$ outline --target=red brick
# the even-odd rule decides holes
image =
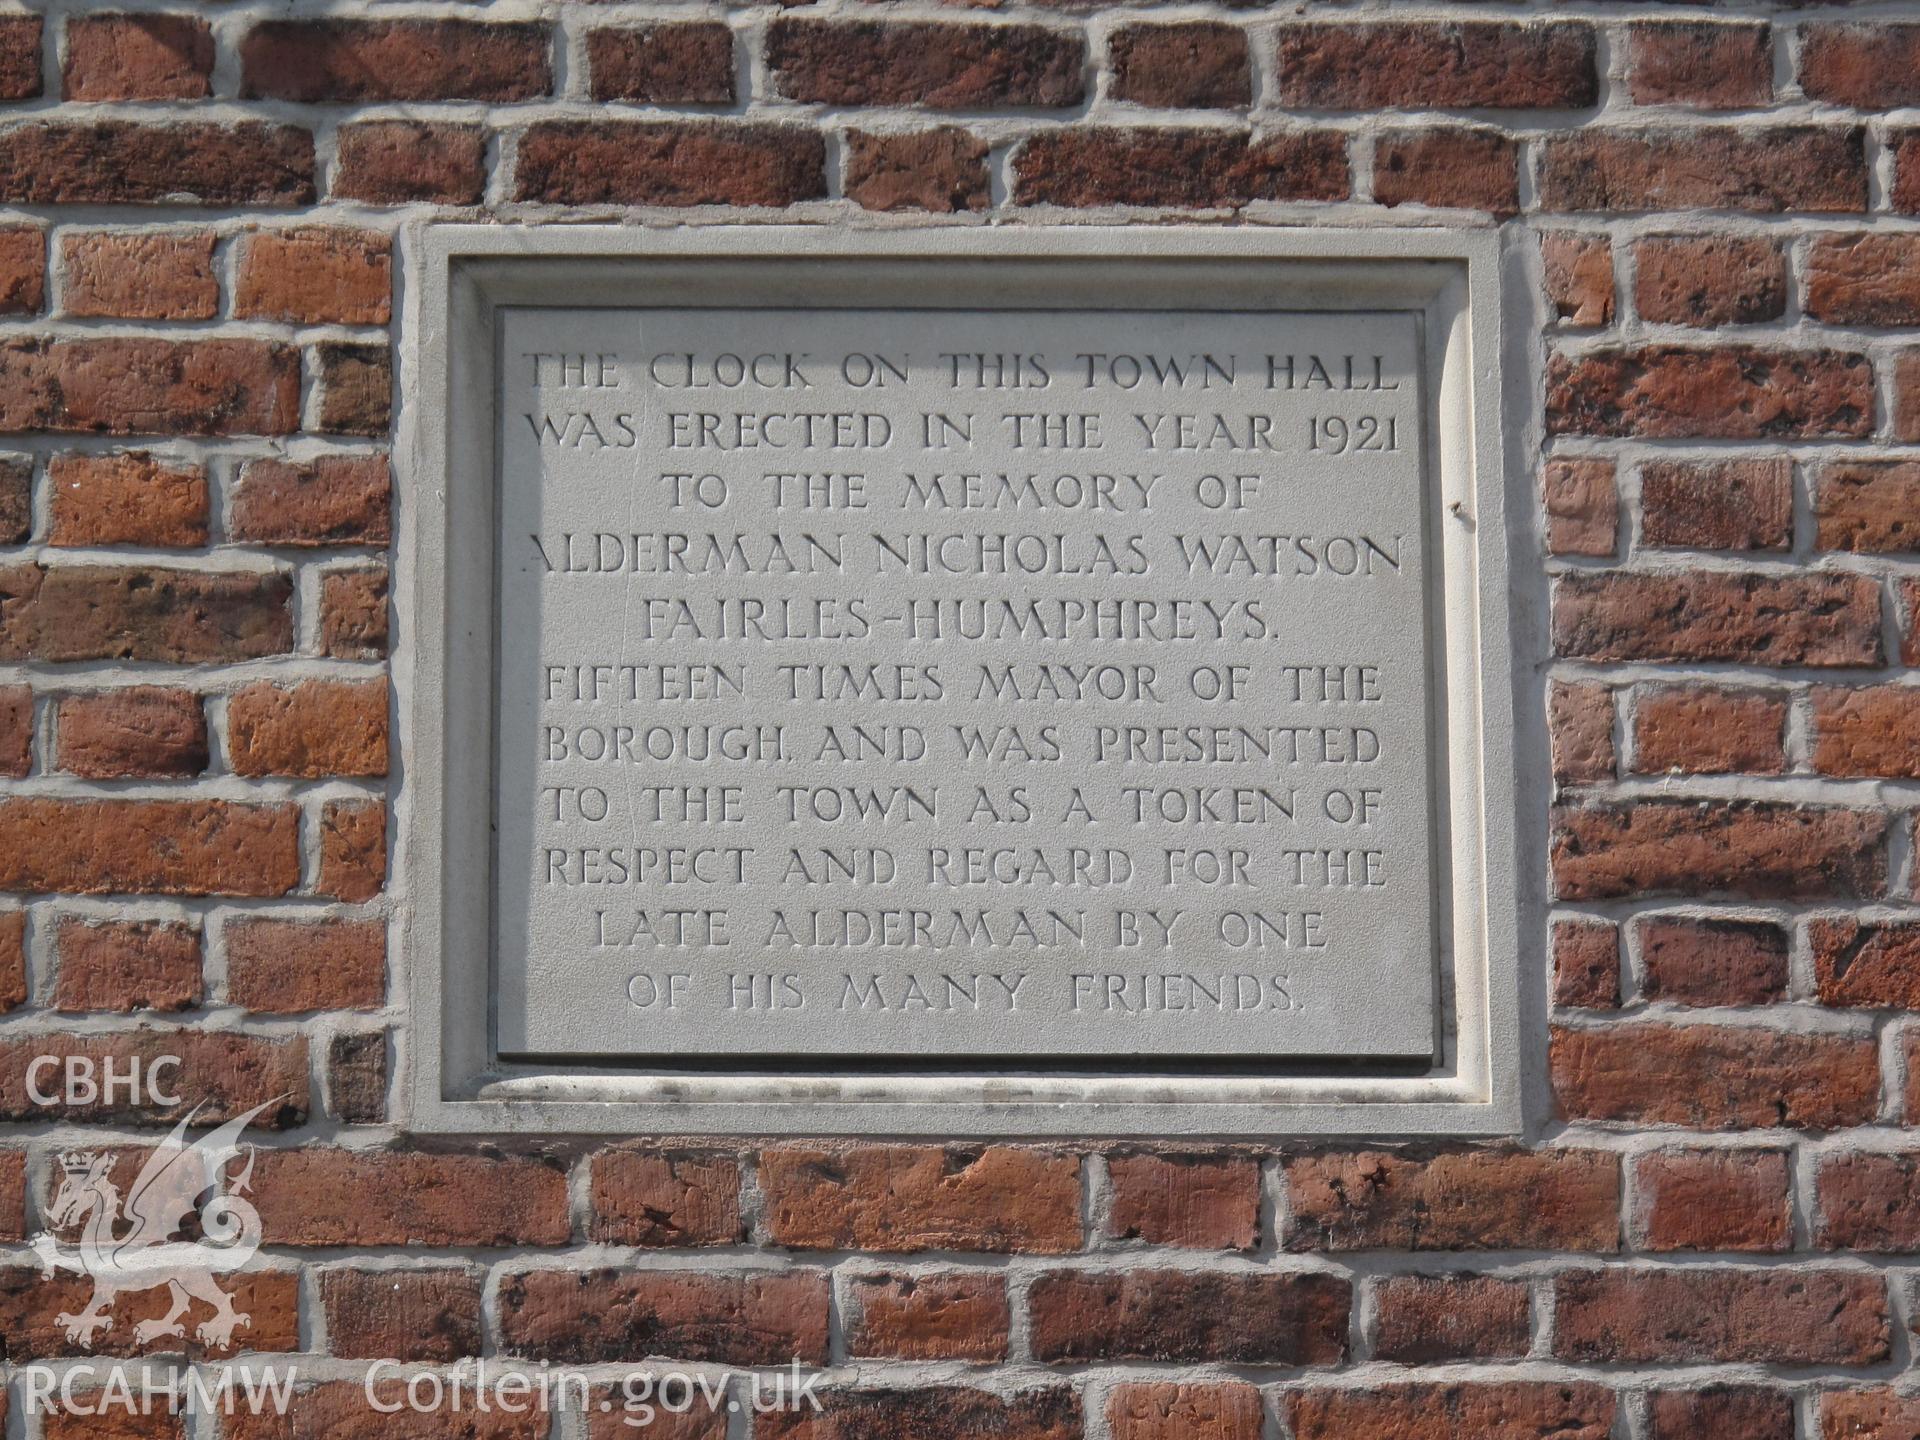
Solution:
[[[388,1073],[385,1031],[334,1033],[328,1044],[326,1085],[330,1111],[337,1119],[349,1123],[377,1123],[385,1118]]]
[[[234,300],[235,317],[301,323],[386,324],[391,317],[391,259],[389,238],[378,232],[332,227],[305,227],[257,232],[247,238],[241,251]]]
[[[1071,1154],[1006,1145],[950,1149],[935,1145],[859,1145],[834,1148],[794,1145],[763,1152],[759,1175],[770,1242],[799,1249],[859,1249],[889,1253],[931,1249],[984,1252],[1061,1253],[1077,1250],[1082,1242],[1080,1158]]]
[[[1701,571],[1575,574],[1560,577],[1553,588],[1553,634],[1555,653],[1568,658],[1615,661],[1739,662],[1776,666],[1843,667],[1877,665],[1883,660],[1879,587],[1862,576],[1836,574],[1777,575]]]
[[[1459,1360],[1519,1358],[1527,1354],[1531,1345],[1529,1291],[1526,1281],[1474,1275],[1412,1275],[1385,1277],[1374,1290],[1373,1358],[1400,1364],[1420,1365]]]
[[[1726,439],[1861,437],[1871,433],[1874,412],[1871,369],[1864,355],[1822,350],[1778,350],[1727,344],[1709,350],[1657,344],[1635,349],[1551,355],[1547,367],[1548,432],[1612,437]]]
[[[974,110],[1013,107],[1059,108],[1079,105],[1085,97],[1085,43],[1077,33],[1037,25],[854,21],[785,17],[774,20],[767,38],[766,58],[779,93],[791,99],[837,105],[921,105],[936,109]]]
[[[36,314],[44,307],[46,291],[46,240],[41,230],[26,226],[0,227],[0,314]]]
[[[1773,97],[1771,31],[1765,23],[1690,21],[1638,21],[1628,28],[1628,90],[1637,105],[1675,104],[1704,109],[1738,109],[1768,105]]]
[[[312,1146],[259,1153],[254,1199],[261,1216],[266,1244],[305,1247],[449,1247],[550,1246],[565,1244],[570,1235],[565,1174],[557,1165],[526,1158]]]
[[[31,772],[35,729],[33,692],[27,685],[0,687],[0,774],[15,778],[23,778]]]
[[[228,522],[232,539],[245,543],[315,547],[351,545],[385,546],[391,541],[391,470],[386,456],[326,455],[303,463],[264,458],[246,463]]]
[[[1920,778],[1920,688],[1891,684],[1858,688],[1816,687],[1813,692],[1813,767],[1821,774],[1846,777]]]
[[[0,100],[23,100],[40,96],[43,86],[41,67],[42,21],[38,15],[12,14],[0,18]]]
[[[1910,665],[1920,664],[1920,580],[1902,579],[1899,583],[1903,624],[1903,637],[1901,645],[1901,660],[1903,664]]]
[[[299,1275],[289,1271],[259,1269],[217,1282],[231,1297],[235,1309],[249,1318],[224,1347],[208,1346],[195,1333],[199,1320],[209,1312],[198,1305],[184,1320],[186,1335],[166,1348],[192,1362],[235,1355],[240,1352],[290,1353],[298,1350]],[[71,1356],[77,1351],[57,1317],[84,1308],[92,1293],[92,1281],[82,1275],[47,1276],[38,1270],[16,1265],[0,1270],[0,1343],[15,1362]],[[96,1356],[141,1357],[146,1349],[133,1336],[138,1323],[161,1318],[172,1304],[166,1287],[122,1291],[110,1302],[111,1327],[93,1338]],[[45,1440],[61,1435],[87,1440],[115,1440],[114,1420],[89,1419],[85,1428],[50,1424],[41,1432]],[[131,1383],[134,1406],[139,1404],[140,1381],[121,1371],[122,1388],[106,1392],[109,1415],[125,1420],[126,1384]],[[128,1440],[154,1440],[168,1431],[135,1430]],[[115,1373],[96,1358],[93,1374],[105,1378]],[[171,1419],[162,1404],[153,1413]]]
[[[1756,128],[1725,125],[1653,129],[1587,129],[1549,136],[1544,143],[1539,175],[1539,204],[1543,210],[1632,212],[1691,209],[1726,209],[1766,213],[1808,211],[1865,212],[1868,187],[1862,130],[1853,126],[1786,126]]]
[[[1893,553],[1920,550],[1920,462],[1900,460],[1857,460],[1828,463],[1821,469],[1813,496],[1815,542],[1819,549],[1876,553]]]
[[[208,733],[198,694],[160,686],[134,686],[129,688],[69,695],[59,702],[56,728],[60,769],[92,779],[191,777],[203,772],[209,760]]]
[[[211,27],[199,17],[177,14],[95,14],[73,16],[67,21],[63,88],[65,99],[81,101],[197,99],[209,96],[215,50]]]
[[[833,1389],[820,1392],[821,1413],[806,1405],[774,1409],[755,1417],[755,1440],[878,1440],[882,1437],[937,1437],[941,1440],[1076,1440],[1083,1434],[1078,1397],[1066,1386],[1024,1389],[1005,1397],[948,1383],[866,1389]]]
[[[1803,305],[1809,317],[1835,324],[1886,327],[1920,325],[1920,236],[1908,233],[1855,233],[1817,236],[1807,255]]]
[[[1821,1156],[1815,1182],[1815,1243],[1825,1249],[1879,1253],[1909,1253],[1920,1249],[1920,1156],[1910,1152],[1853,1151]]]
[[[170,464],[142,450],[115,454],[69,454],[53,457],[47,470],[51,499],[50,544],[77,547],[131,544],[153,547],[195,548],[208,543],[209,500],[205,466],[198,464]]]
[[[216,234],[206,229],[180,232],[89,231],[62,235],[63,309],[69,315],[164,320],[210,319],[218,312],[219,292],[212,266]]]
[[[991,204],[987,167],[988,145],[970,132],[953,126],[928,130],[887,134],[852,131],[847,133],[843,180],[844,194],[866,209],[876,211],[923,211],[939,213],[986,210]]]
[[[485,132],[478,126],[394,119],[361,122],[342,126],[338,134],[338,156],[330,187],[333,196],[382,205],[421,202],[460,205],[478,204],[483,195],[486,177]]]
[[[740,1244],[747,1236],[740,1205],[740,1165],[734,1157],[717,1153],[652,1149],[610,1149],[595,1156],[591,1166],[589,1239],[613,1244],[675,1248]]]
[[[65,799],[17,796],[0,800],[0,890],[86,894],[145,893],[184,895],[278,896],[291,890],[300,882],[297,809],[289,804],[248,805],[218,800]]]
[[[186,1440],[186,1417],[162,1405],[144,1406],[136,1400],[129,1406],[119,1392],[85,1391],[76,1385],[73,1408],[63,1410],[57,1391],[36,1408],[43,1417],[40,1430],[41,1440]]]
[[[1903,1440],[1920,1429],[1920,1397],[1898,1393],[1886,1386],[1863,1389],[1831,1390],[1821,1393],[1819,1406],[1820,1440]]]
[[[438,1269],[376,1270],[328,1269],[319,1274],[320,1296],[327,1318],[328,1352],[338,1358],[365,1359],[389,1358],[406,1363],[444,1364],[482,1353],[482,1286],[480,1274],[463,1269]]]
[[[1901,213],[1911,214],[1920,211],[1920,130],[1892,130],[1884,141],[1894,156],[1895,175],[1888,197],[1892,208]]]
[[[587,50],[593,99],[657,104],[733,104],[737,98],[732,30],[722,21],[693,21],[650,24],[631,28],[598,28],[587,33]]]
[[[1616,753],[1614,741],[1614,704],[1611,690],[1606,685],[1555,681],[1548,688],[1548,717],[1554,779],[1561,784],[1590,784],[1613,779],[1616,771]]]
[[[520,140],[516,170],[516,198],[565,205],[617,204],[686,206],[708,204],[782,207],[827,196],[823,136],[802,126],[725,122],[546,121],[530,125]]]
[[[305,1038],[276,1039],[233,1032],[140,1026],[137,1030],[84,1034],[18,1034],[0,1043],[0,1115],[10,1121],[85,1120],[167,1128],[191,1112],[199,1125],[217,1125],[264,1104],[277,1101],[250,1123],[257,1129],[285,1129],[305,1123],[308,1112],[307,1048]],[[129,1099],[123,1090],[86,1103],[38,1105],[27,1094],[27,1071],[37,1060],[50,1054],[64,1064],[71,1057],[86,1057],[99,1074],[110,1061],[115,1074],[126,1074],[136,1062],[145,1077],[162,1057],[177,1057],[179,1065],[158,1071],[179,1102],[158,1107]],[[38,1074],[44,1094],[48,1072],[44,1065]]]
[[[1595,33],[1590,25],[1577,22],[1527,23],[1476,20],[1356,23],[1291,23],[1280,28],[1278,46],[1279,99],[1289,107],[1359,110],[1406,108],[1575,108],[1593,105],[1598,97]]]
[[[385,679],[362,682],[313,680],[282,688],[266,681],[254,683],[229,698],[227,712],[230,759],[234,773],[251,776],[282,775],[316,779],[340,776],[384,776],[388,770],[388,687]]]
[[[548,27],[538,23],[497,24],[453,19],[390,20],[317,19],[268,21],[253,25],[240,44],[242,98],[269,98],[299,101],[407,101],[464,100],[507,102],[535,99],[551,92]]]
[[[1718,1148],[1653,1152],[1638,1157],[1633,1168],[1635,1199],[1633,1211],[1637,1247],[1655,1252],[1692,1251],[1781,1252],[1792,1248],[1789,1159],[1786,1151]]]
[[[284,1411],[270,1404],[255,1415],[240,1403],[219,1421],[222,1440],[313,1440],[380,1435],[388,1440],[549,1440],[555,1417],[541,1412],[537,1391],[524,1396],[525,1413],[508,1412],[491,1403],[483,1412],[475,1401],[471,1372],[467,1377],[463,1405],[456,1409],[449,1401],[429,1410],[408,1410],[408,1377],[388,1371],[373,1372],[370,1398],[368,1382],[358,1378],[304,1385],[294,1391]],[[648,1440],[684,1440],[663,1426]],[[488,1383],[500,1373],[490,1369]]]
[[[1613,1393],[1601,1385],[1569,1382],[1506,1381],[1497,1383],[1413,1384],[1391,1386],[1304,1388],[1285,1392],[1283,1402],[1294,1440],[1456,1440],[1538,1440],[1546,1435],[1558,1440],[1606,1440],[1612,1432],[1616,1403]]]
[[[1351,1289],[1347,1279],[1323,1273],[1242,1273],[1136,1270],[1114,1273],[1058,1269],[1036,1276],[1029,1289],[1030,1343],[1034,1358],[1047,1362],[1142,1360],[1241,1364],[1334,1365],[1346,1358]]]
[[[1788,937],[1779,926],[1765,922],[1650,915],[1636,922],[1641,958],[1641,990],[1643,998],[1697,1006],[1766,1004],[1784,998],[1788,977]]]
[[[1636,1267],[1563,1273],[1555,1282],[1554,1354],[1581,1363],[1764,1363],[1784,1365],[1868,1365],[1888,1358],[1889,1320],[1884,1283],[1879,1275],[1826,1269],[1659,1269]]]
[[[1847,917],[1815,918],[1807,927],[1819,998],[1827,1006],[1920,1010],[1920,925],[1891,921],[1865,924]]]
[[[847,1288],[855,1307],[846,1327],[849,1356],[920,1360],[959,1360],[988,1363],[1007,1359],[1010,1312],[1005,1280],[1001,1275],[980,1272],[953,1272],[936,1274],[885,1273],[853,1276]]]
[[[1260,1175],[1258,1162],[1247,1155],[1139,1153],[1110,1155],[1107,1165],[1112,1200],[1104,1231],[1111,1238],[1144,1240],[1150,1243],[1208,1249],[1248,1249],[1257,1242],[1259,1225]]]
[[[1544,288],[1557,316],[1575,326],[1598,327],[1613,323],[1615,304],[1615,289],[1611,243],[1606,236],[1572,232],[1552,232],[1541,236]]]
[[[1787,270],[1784,252],[1770,240],[1743,236],[1651,236],[1635,243],[1636,279],[1635,304],[1642,319],[1703,329],[1780,319],[1786,308]]]
[[[376,896],[384,886],[386,867],[386,806],[382,800],[362,801],[328,801],[323,805],[321,823],[321,865],[318,891],[350,903],[361,903]]]
[[[1719,550],[1783,549],[1791,545],[1793,522],[1792,464],[1786,457],[1744,457],[1717,461],[1647,461],[1641,465],[1641,539],[1646,546]]]
[[[388,575],[384,568],[331,571],[322,577],[321,648],[326,655],[343,659],[382,659],[388,652]]]
[[[687,1362],[769,1366],[825,1363],[828,1349],[829,1282],[825,1272],[817,1270],[694,1272],[604,1269],[509,1272],[499,1281],[499,1345],[506,1354],[570,1364],[609,1363],[663,1357]]]
[[[387,434],[391,424],[393,378],[390,352],[387,346],[329,342],[316,346],[312,351],[319,395],[317,427],[322,433],[380,436]]]
[[[1702,1129],[1768,1128],[1833,1129],[1867,1122],[1877,1111],[1880,1083],[1878,1056],[1872,1037],[1848,1034],[1787,1032],[1753,1027],[1616,1023],[1600,1028],[1553,1028],[1549,1061],[1559,1110],[1566,1119],[1691,1126]]]
[[[1252,104],[1251,64],[1246,31],[1223,22],[1195,21],[1175,24],[1129,24],[1113,32],[1109,40],[1109,59],[1112,71],[1111,96],[1116,100],[1157,108],[1239,108]]]
[[[1714,1437],[1735,1437],[1739,1440],[1795,1440],[1794,1400],[1787,1391],[1747,1385],[1711,1385],[1695,1391],[1659,1390],[1649,1395],[1647,1440],[1710,1440]]]
[[[58,661],[113,659],[192,663],[240,660],[286,653],[292,649],[291,582],[286,575],[83,565],[22,565],[0,570],[0,659]]]
[[[1787,697],[1782,692],[1714,686],[1677,685],[1657,687],[1641,695],[1636,706],[1634,772],[1642,774],[1779,774],[1785,772],[1784,733],[1788,711]]]
[[[1411,203],[1435,207],[1482,210],[1504,218],[1518,212],[1518,141],[1492,130],[1453,127],[1415,131],[1392,131],[1377,137],[1374,160],[1373,199],[1388,207]]]
[[[1893,413],[1891,417],[1893,438],[1906,442],[1920,441],[1920,349],[1900,352],[1895,361]]]
[[[384,1003],[386,986],[386,926],[384,921],[295,921],[251,917],[230,921],[226,927],[228,966],[227,995],[229,1002],[254,1013],[291,1014],[320,1010],[377,1009]]]
[[[26,911],[18,909],[0,911],[0,1012],[10,1011],[25,1003],[29,993],[26,947]]]
[[[1729,894],[1761,899],[1872,897],[1885,891],[1887,817],[1872,812],[1741,800],[1648,800],[1622,805],[1557,806],[1552,815],[1551,857],[1557,899],[1592,900],[1659,894]]]
[[[142,336],[56,340],[19,339],[0,344],[0,431],[45,430],[130,435],[277,435],[292,432],[298,425],[299,361],[292,347],[254,339],[167,340]]]
[[[1547,518],[1547,544],[1549,554],[1612,557],[1618,546],[1618,502],[1614,462],[1607,458],[1563,457],[1547,460],[1542,471],[1543,502]]]
[[[1553,1004],[1560,1007],[1613,1009],[1620,1002],[1620,958],[1618,930],[1612,923],[1565,919],[1554,923],[1552,933],[1554,972]]]
[[[26,541],[33,533],[32,498],[32,462],[28,457],[0,455],[0,544],[17,544]]]
[[[1036,133],[1016,151],[1013,196],[1015,204],[1053,204],[1072,207],[1123,205],[1193,209],[1237,208],[1257,200],[1338,200],[1351,194],[1345,137],[1333,131],[1280,131],[1260,135],[1217,129],[1074,127]]]
[[[1229,1381],[1216,1383],[1135,1382],[1118,1385],[1109,1396],[1106,1411],[1111,1440],[1262,1440],[1264,1413],[1259,1390],[1249,1383]]]
[[[184,200],[204,205],[303,205],[315,199],[314,139],[304,128],[258,122],[146,124],[111,120],[87,123],[35,121],[0,130],[0,201],[13,204],[178,204]]]
[[[1855,24],[1813,24],[1802,30],[1798,77],[1803,90],[1811,98],[1868,110],[1895,109],[1920,103],[1920,24]]]
[[[1407,1250],[1559,1249],[1608,1252],[1619,1245],[1620,1158],[1602,1151],[1560,1150],[1536,1152],[1490,1149],[1441,1153],[1430,1157],[1383,1151],[1333,1152],[1295,1156],[1285,1163],[1288,1203],[1282,1245],[1291,1252]]]
[[[68,917],[61,921],[56,932],[57,974],[52,1007],[63,1012],[129,1012],[141,1009],[175,1011],[195,1007],[203,1001],[201,938],[195,925],[166,921],[91,921]]]

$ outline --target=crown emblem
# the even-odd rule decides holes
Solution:
[[[58,1162],[63,1171],[68,1175],[81,1176],[89,1172],[93,1158],[92,1153],[83,1151],[59,1152]]]

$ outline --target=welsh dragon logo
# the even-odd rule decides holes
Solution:
[[[279,1099],[275,1098],[189,1143],[184,1135],[201,1106],[182,1118],[145,1164],[123,1199],[110,1177],[116,1153],[64,1153],[58,1158],[65,1177],[48,1214],[51,1226],[62,1227],[85,1221],[77,1247],[65,1249],[50,1233],[37,1236],[33,1247],[47,1276],[61,1270],[89,1275],[95,1285],[90,1303],[80,1311],[56,1316],[69,1341],[91,1351],[96,1333],[112,1328],[111,1306],[120,1294],[167,1287],[171,1303],[166,1315],[137,1324],[133,1337],[142,1345],[163,1337],[185,1338],[184,1317],[195,1299],[214,1309],[213,1316],[196,1327],[195,1336],[209,1347],[227,1346],[236,1328],[252,1323],[215,1281],[216,1275],[242,1269],[259,1249],[262,1223],[254,1206],[240,1196],[250,1188],[256,1150],[238,1139],[246,1125]],[[225,1170],[243,1148],[248,1152],[244,1169],[229,1181]],[[190,1220],[197,1218],[200,1239],[177,1238]]]

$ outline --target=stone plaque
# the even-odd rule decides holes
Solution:
[[[1461,880],[1485,881],[1484,836],[1460,833],[1459,756],[1477,779],[1482,733],[1460,734],[1461,619],[1478,619],[1475,520],[1444,479],[1461,379],[1441,373],[1459,314],[1435,303],[1442,265],[1340,299],[1304,268],[1150,265],[1108,277],[1010,256],[1001,274],[908,244],[867,269],[773,253],[655,259],[495,287],[480,365],[449,388],[451,419],[487,472],[447,474],[453,555],[483,608],[465,630],[483,672],[442,672],[472,713],[467,853],[487,876],[467,983],[487,975],[486,1072],[505,1087],[585,1073],[764,1077],[949,1072],[959,1092],[1021,1076],[1422,1078],[1460,1070],[1461,994],[1485,1008],[1485,904],[1460,915]],[[1463,917],[1477,970],[1460,975]]]

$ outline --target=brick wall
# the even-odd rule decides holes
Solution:
[[[43,1228],[62,1148],[145,1146],[178,1110],[117,1100],[47,1113],[25,1091],[30,1056],[183,1057],[179,1088],[214,1119],[284,1093],[254,1183],[268,1241],[237,1348],[302,1356],[313,1378],[294,1422],[199,1421],[196,1436],[539,1436],[545,1421],[472,1413],[396,1422],[366,1415],[354,1361],[385,1355],[436,1367],[476,1354],[608,1367],[657,1356],[739,1374],[792,1359],[833,1368],[824,1415],[673,1421],[672,1440],[997,1436],[1025,1440],[1435,1440],[1911,1437],[1920,1407],[1903,1387],[1920,1231],[1920,936],[1912,819],[1920,768],[1920,566],[1920,139],[1920,26],[1871,10],[1480,5],[859,8],[647,4],[155,5],[130,13],[65,4],[0,19],[0,892],[0,1229],[0,1350],[9,1366],[72,1353],[54,1318],[86,1298],[81,1277],[42,1278],[22,1240]],[[1529,1030],[1545,1055],[1524,1143],[1487,1146],[415,1143],[388,1113],[407,1043],[388,804],[396,760],[387,585],[404,228],[425,219],[1026,223],[1190,219],[1500,226],[1514,283],[1511,397],[1540,510],[1513,537],[1548,659],[1535,686],[1559,787],[1535,888],[1554,897],[1550,925],[1525,938]],[[127,1355],[152,1294],[127,1298],[100,1351]],[[8,1436],[107,1433],[23,1412],[16,1382]],[[633,1433],[601,1415],[558,1422],[561,1440]]]

